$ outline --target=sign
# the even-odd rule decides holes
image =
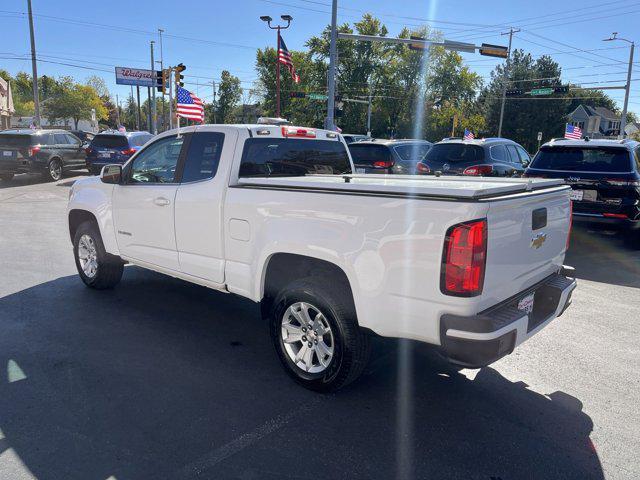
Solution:
[[[502,58],[508,58],[509,54],[507,47],[483,43],[479,50],[480,55]]]
[[[301,92],[293,91],[295,92],[290,92],[290,97],[293,98],[304,98],[306,97],[306,93],[305,92]]]
[[[124,67],[115,67],[116,79],[116,84],[125,85],[131,85],[153,87],[157,86],[157,73],[155,70],[139,69]]]
[[[537,89],[532,89],[530,93],[530,95],[534,96],[549,95],[553,93],[554,93],[554,88],[539,88]]]
[[[328,96],[323,94],[309,93],[310,94],[306,94],[306,97],[313,100],[317,100],[326,101],[328,98]]]
[[[537,136],[537,140],[540,142],[542,139],[542,134],[543,136],[542,132],[538,132]]]

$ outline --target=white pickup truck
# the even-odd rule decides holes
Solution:
[[[288,126],[252,125],[205,125],[167,132],[154,138],[124,165],[106,165],[99,176],[77,181],[71,188],[68,207],[68,225],[79,275],[87,286],[98,289],[114,287],[121,279],[125,262],[224,292],[230,292],[259,302],[278,354],[287,372],[307,389],[332,391],[356,379],[367,362],[371,335],[412,339],[437,346],[446,358],[464,367],[482,367],[506,355],[566,310],[576,283],[569,267],[563,266],[571,222],[570,188],[558,180],[356,175],[345,142],[335,132]]]

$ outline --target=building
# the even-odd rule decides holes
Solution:
[[[579,105],[573,112],[568,115],[568,123],[582,129],[583,135],[592,138],[613,138],[618,136],[620,132],[621,117],[614,112],[604,107],[593,107],[585,105]]]
[[[632,123],[628,123],[625,127],[625,132],[628,137],[629,137],[640,132],[640,123],[638,122],[630,122]]]
[[[10,128],[11,124],[11,115],[15,112],[14,107],[10,83],[2,78],[0,78],[0,130]]]

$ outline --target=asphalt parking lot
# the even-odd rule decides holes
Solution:
[[[281,369],[255,303],[130,266],[126,268],[122,283],[112,291],[89,291],[76,275],[65,219],[66,200],[72,177],[53,185],[23,174],[0,190],[0,479],[175,479],[456,478],[463,479],[588,478],[631,479],[640,477],[640,412],[640,355],[638,327],[640,320],[640,252],[628,249],[618,234],[576,226],[566,263],[576,267],[579,284],[570,310],[510,356],[485,369],[456,371],[431,351],[413,343],[380,340],[375,343],[372,360],[362,380],[333,395],[318,395],[296,386]]]

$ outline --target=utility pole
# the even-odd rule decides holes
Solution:
[[[504,76],[502,92],[501,105],[498,130],[498,137],[502,137],[502,129],[504,113],[505,106],[507,85],[509,80],[510,67],[511,59],[510,57],[511,51],[513,34],[521,31],[518,29],[514,29],[512,26],[508,32],[501,33],[501,35],[509,35],[508,53]]]
[[[270,23],[274,20],[269,16],[261,16],[260,19],[268,24],[269,28],[277,31],[276,63],[276,112],[275,116],[279,119],[281,114],[280,109],[280,86],[281,82],[280,77],[280,49],[281,41],[280,30],[289,28],[293,17],[289,15],[281,15],[281,19],[287,21],[287,25],[285,26],[278,25],[273,27]]]
[[[635,46],[635,42],[624,38],[618,37],[618,32],[613,32],[611,36],[603,41],[623,41],[628,43],[631,45],[627,75],[627,79],[625,87],[625,94],[622,114],[621,118],[619,138],[624,139],[626,134],[625,129],[626,127],[628,103],[630,91],[634,52]]]
[[[149,107],[150,109],[150,116],[151,120],[149,128],[151,133],[155,135],[158,133],[157,128],[157,123],[156,100],[156,87],[151,87],[152,96]],[[153,71],[155,71],[154,53],[154,43],[153,39],[150,43],[151,69]]]
[[[337,54],[337,0],[332,0],[331,34],[330,41],[330,58],[328,80],[327,116],[325,120],[325,129],[331,130],[335,130],[335,122],[334,118],[335,110],[335,101],[336,87],[335,83]]]
[[[136,86],[137,104],[137,127],[138,131],[142,130],[141,106],[140,101],[140,89],[139,85]]]
[[[31,54],[32,66],[32,76],[34,107],[34,123],[36,128],[41,128],[41,121],[40,108],[38,84],[36,53],[35,39],[34,30],[32,8],[31,0],[27,0],[28,6],[28,14],[30,33]]]
[[[172,78],[173,68],[170,67],[168,70],[169,90],[169,129],[172,129],[174,126],[174,113],[173,90],[173,83]]]
[[[368,100],[367,121],[367,136],[371,137],[371,124],[372,104],[372,98],[371,93],[369,93]]]
[[[213,92],[213,105],[212,103],[213,119],[215,125],[217,123],[216,114],[216,107],[217,109],[216,100],[216,85],[215,80],[212,80]]]
[[[163,62],[163,49],[162,34],[164,30],[160,28],[158,28],[159,37],[160,51],[160,69],[164,71]],[[163,90],[161,100],[162,98],[162,111],[161,113],[163,122],[163,128],[166,129],[167,122],[166,121],[165,113],[164,90]]]
[[[118,129],[119,129],[121,125],[120,116],[120,104],[118,94],[116,94],[116,115],[117,125]]]

